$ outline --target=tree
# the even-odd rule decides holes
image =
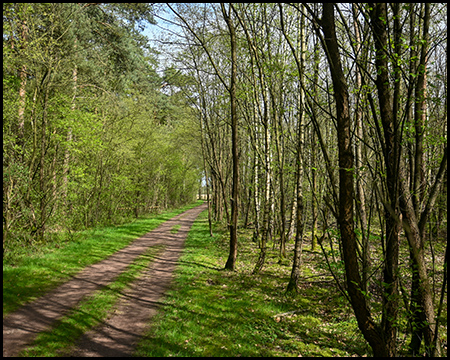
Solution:
[[[398,217],[399,213],[398,200],[399,189],[397,171],[399,167],[400,141],[399,143],[398,123],[396,123],[393,111],[393,104],[389,87],[388,70],[388,62],[385,53],[387,46],[387,31],[383,22],[387,17],[386,6],[382,4],[376,4],[370,13],[374,40],[376,51],[376,58],[375,63],[378,71],[376,81],[380,110],[380,114],[384,135],[383,152],[386,169],[386,180],[388,192],[388,203],[385,210],[386,226],[386,254],[384,274],[384,283],[386,283],[384,291],[384,300],[385,310],[382,321],[386,336],[389,356],[396,356],[396,343],[397,329],[395,323],[397,317],[398,305],[398,236],[399,230]]]
[[[338,221],[340,230],[347,281],[347,288],[359,327],[372,348],[375,356],[387,356],[388,352],[381,334],[371,315],[365,298],[361,291],[361,280],[357,263],[356,244],[353,219],[353,176],[354,168],[350,128],[349,99],[347,85],[341,63],[336,35],[333,4],[324,3],[321,23],[324,34],[322,44],[327,55],[334,89],[333,93],[336,101],[337,126],[339,150],[339,217]]]
[[[301,9],[301,20],[300,27],[302,30],[300,42],[300,60],[293,45],[286,32],[283,17],[283,8],[279,3],[280,17],[283,34],[290,47],[296,63],[300,79],[298,119],[297,128],[296,177],[296,185],[295,194],[296,198],[295,205],[296,203],[295,219],[296,229],[294,253],[294,257],[290,280],[286,290],[287,292],[298,291],[300,273],[300,269],[303,238],[303,189],[302,185],[303,179],[303,162],[302,158],[303,132],[303,120],[305,113],[304,96],[304,76],[305,50],[305,34],[304,30],[305,25],[303,9]]]
[[[214,69],[216,75],[227,90],[230,97],[231,131],[232,131],[232,150],[233,172],[231,200],[231,218],[229,223],[230,239],[230,249],[229,256],[224,267],[229,270],[234,270],[237,256],[237,232],[238,210],[239,182],[239,161],[237,148],[238,144],[237,112],[236,105],[236,56],[236,49],[235,28],[231,13],[231,4],[227,12],[224,4],[221,2],[221,11],[228,28],[230,37],[231,57],[231,75],[229,84],[225,81],[205,43],[196,32],[189,24],[184,17],[171,6],[167,5],[177,17],[182,21],[206,52],[209,60]]]
[[[244,227],[253,228],[253,239],[259,250],[253,273],[263,272],[268,253],[279,245],[278,255],[282,264],[284,251],[296,233],[289,289],[296,290],[301,281],[301,260],[304,227],[312,225],[312,248],[316,239],[329,239],[329,244],[319,241],[325,257],[327,246],[331,246],[333,265],[343,265],[345,271],[330,269],[343,295],[348,297],[362,333],[377,356],[395,356],[399,350],[399,331],[414,332],[411,348],[421,347],[417,341],[423,333],[427,352],[432,354],[438,326],[434,318],[435,307],[428,288],[442,276],[433,270],[433,280],[422,281],[430,270],[423,261],[427,252],[436,260],[435,245],[442,237],[436,225],[425,226],[429,217],[445,220],[445,206],[433,212],[434,203],[443,202],[446,189],[446,138],[445,81],[439,75],[446,72],[442,30],[439,16],[444,7],[393,3],[364,5],[326,4],[314,6],[291,4],[170,5],[178,16],[180,36],[171,40],[183,49],[175,58],[180,70],[171,70],[163,80],[168,84],[182,73],[195,78],[195,84],[179,84],[200,118],[204,160],[204,173],[211,186],[211,218],[221,221],[225,219],[230,230],[230,250],[226,267],[233,268],[234,250],[233,226],[241,221]],[[398,255],[411,251],[411,265]],[[156,183],[161,183],[165,171],[157,171]],[[238,206],[234,209],[235,193],[239,193]],[[173,88],[164,84],[167,93],[172,94]],[[411,295],[405,292],[411,282]]]
[[[140,32],[145,24],[154,22],[152,4],[62,4],[4,4],[4,60],[3,67],[4,99],[3,147],[4,151],[3,211],[4,225],[4,254],[16,245],[35,246],[65,232],[100,224],[121,222],[128,217],[151,211],[158,207],[174,206],[192,201],[198,188],[200,159],[197,152],[190,150],[197,142],[187,143],[180,140],[192,138],[197,129],[191,126],[193,114],[185,99],[174,91],[170,96],[159,91],[162,80],[155,70],[157,63],[145,37]],[[176,147],[167,145],[176,142]]]
[[[427,353],[433,356],[439,353],[439,347],[433,344],[435,337],[435,320],[432,293],[428,279],[423,251],[423,228],[430,210],[428,206],[435,202],[435,191],[442,181],[444,170],[446,166],[446,148],[442,161],[426,206],[423,211],[419,211],[411,199],[407,179],[405,166],[400,159],[401,142],[398,133],[398,124],[394,123],[387,71],[387,33],[386,26],[383,20],[387,18],[386,6],[382,4],[374,4],[370,13],[374,34],[374,41],[377,53],[376,64],[378,75],[376,83],[378,91],[381,110],[381,117],[385,134],[385,156],[387,167],[387,179],[391,200],[400,193],[400,200],[401,210],[406,223],[404,227],[412,255],[413,261],[413,300],[421,305],[419,328],[423,330]],[[425,104],[425,77],[428,28],[429,16],[429,5],[425,4],[423,36],[424,40],[421,55],[418,80],[416,86],[416,109],[415,113],[416,139],[416,152],[414,178],[416,204],[420,203],[423,196],[423,177],[421,173],[423,152],[422,147],[423,138],[422,136],[423,120],[426,113]],[[392,201],[387,208],[386,218],[391,218],[393,223],[399,221],[398,212]],[[397,271],[394,263],[392,269],[387,269],[393,277]],[[398,258],[397,241],[393,245]],[[391,341],[396,341],[392,330]],[[391,159],[393,154],[396,159]]]
[[[230,35],[231,61],[231,76],[229,88],[231,107],[231,119],[232,141],[233,176],[232,188],[231,211],[230,236],[230,251],[228,259],[225,266],[225,269],[234,270],[237,256],[237,236],[238,214],[239,181],[239,168],[238,145],[238,136],[236,98],[236,81],[237,75],[236,71],[237,61],[236,42],[235,27],[231,15],[231,3],[227,13],[224,4],[221,4],[222,13],[228,27]]]

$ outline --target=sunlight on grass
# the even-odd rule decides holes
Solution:
[[[152,260],[163,252],[165,246],[159,245],[150,248],[130,264],[125,271],[118,276],[116,280],[104,288],[95,292],[83,300],[72,310],[55,324],[53,328],[39,334],[31,346],[22,352],[21,356],[38,356],[43,357],[69,355],[70,349],[80,337],[85,332],[92,328],[106,318],[113,309],[120,297],[123,290],[143,272],[147,269]]]
[[[179,209],[170,211],[160,214],[140,218],[131,223],[115,227],[107,227],[88,230],[73,234],[72,239],[63,243],[42,245],[40,249],[23,249],[3,260],[3,317],[26,303],[34,300],[69,279],[85,267],[101,261],[117,251],[128,245],[135,239],[154,229],[162,223],[190,208],[200,204],[198,202]]]
[[[302,285],[298,296],[284,296],[291,266],[279,265],[277,251],[268,254],[267,265],[259,275],[251,275],[256,255],[250,233],[240,232],[237,272],[227,272],[223,270],[227,248],[227,235],[216,230],[214,239],[209,236],[207,215],[204,211],[193,225],[185,245],[185,250],[179,262],[172,290],[166,296],[160,312],[151,321],[152,326],[138,346],[135,355],[140,356],[286,356],[349,356],[353,354],[366,355],[369,350],[357,330],[357,325],[333,284],[328,282],[312,285],[306,282]],[[276,317],[274,315],[295,311],[291,316]],[[346,328],[338,326],[345,320]]]

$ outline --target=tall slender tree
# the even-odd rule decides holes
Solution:
[[[323,30],[323,37],[316,25],[316,31],[321,40],[328,61],[333,84],[333,93],[336,105],[337,130],[339,153],[339,203],[338,218],[347,283],[347,288],[351,303],[360,329],[373,350],[375,356],[388,356],[389,350],[379,327],[372,318],[367,301],[361,290],[361,279],[357,260],[356,239],[354,229],[353,211],[354,189],[354,162],[351,137],[348,87],[342,67],[336,34],[334,11],[334,4],[324,2],[322,18],[320,20],[315,13],[309,10],[315,17],[315,21]]]

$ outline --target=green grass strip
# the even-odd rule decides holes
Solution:
[[[188,206],[156,215],[140,218],[131,223],[119,226],[98,228],[84,231],[73,234],[71,239],[65,242],[42,245],[38,248],[18,250],[16,254],[10,255],[3,260],[3,317],[16,310],[21,306],[37,298],[66,281],[85,267],[100,261],[128,245],[135,239],[154,229],[164,222],[188,209],[200,204],[201,201]]]
[[[181,224],[179,224],[174,226],[173,226],[170,232],[173,234],[179,233],[178,232],[181,227]]]
[[[80,302],[77,307],[70,311],[68,315],[59,320],[53,328],[39,334],[31,346],[24,350],[19,356],[31,356],[44,357],[65,356],[69,355],[71,348],[83,334],[107,318],[108,314],[114,309],[121,295],[121,292],[127,287],[141,274],[146,270],[155,257],[161,254],[165,247],[161,245],[150,247],[143,256],[142,254],[127,267],[127,270],[120,274],[115,281],[102,289],[95,292]]]

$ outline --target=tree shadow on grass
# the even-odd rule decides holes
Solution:
[[[224,268],[222,267],[218,268],[220,267],[211,266],[210,264],[204,264],[197,262],[187,261],[183,260],[179,260],[178,263],[181,264],[187,264],[196,266],[201,267],[212,270],[219,271],[224,271]]]

